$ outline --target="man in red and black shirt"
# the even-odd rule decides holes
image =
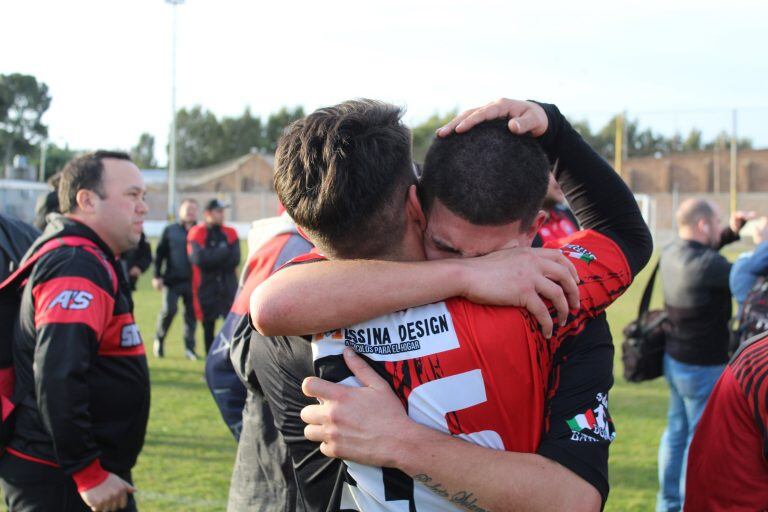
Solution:
[[[560,153],[575,164],[572,171],[559,176],[567,190],[577,191],[581,201],[580,207],[588,226],[597,231],[584,233],[555,246],[562,249],[586,271],[581,274],[587,290],[591,286],[603,287],[602,295],[587,292],[578,312],[550,342],[534,345],[523,343],[528,356],[517,374],[521,382],[538,382],[530,387],[522,386],[521,393],[539,393],[538,397],[528,396],[517,404],[527,406],[498,417],[499,400],[515,401],[512,393],[498,394],[499,383],[505,379],[497,371],[489,372],[490,367],[500,362],[492,359],[499,357],[510,371],[515,371],[516,359],[508,354],[506,345],[494,350],[493,340],[506,335],[513,336],[507,342],[511,344],[539,336],[538,328],[532,318],[522,315],[508,325],[503,322],[505,313],[500,311],[496,321],[502,330],[491,336],[471,320],[461,321],[475,317],[466,308],[435,314],[425,314],[417,308],[404,312],[405,318],[385,320],[383,325],[367,325],[341,330],[332,330],[325,335],[320,335],[314,348],[315,370],[322,372],[325,378],[335,381],[345,381],[352,376],[340,363],[338,346],[353,346],[374,359],[382,359],[383,364],[374,366],[396,390],[409,411],[421,411],[421,423],[440,429],[441,423],[423,412],[430,410],[410,403],[410,395],[419,396],[450,375],[458,366],[471,364],[474,356],[465,350],[474,345],[478,333],[483,332],[489,346],[477,345],[485,371],[478,369],[483,378],[468,387],[462,386],[438,394],[449,401],[431,409],[449,414],[442,419],[448,422],[444,431],[456,434],[466,434],[468,439],[477,442],[478,438],[472,436],[473,428],[483,426],[473,423],[471,412],[467,416],[450,413],[474,405],[486,410],[486,414],[474,414],[475,420],[482,418],[495,425],[508,424],[492,430],[479,445],[531,452],[535,450],[541,435],[546,385],[554,351],[565,336],[580,331],[584,316],[597,315],[610,299],[623,291],[631,278],[646,262],[650,251],[649,235],[630,193],[613,172],[575,133],[555,108],[551,106],[537,135],[547,132],[547,117],[550,121],[550,128],[542,145]],[[366,136],[355,137],[357,124],[334,123],[345,136],[338,139],[334,130],[329,129],[324,139],[308,139],[302,144],[300,135],[288,134],[283,142],[278,165],[277,189],[286,208],[311,237],[316,236],[322,250],[334,259],[369,258],[371,253],[394,260],[420,259],[418,251],[425,222],[413,188],[408,192],[405,207],[405,228],[399,229],[403,214],[400,209],[400,186],[408,186],[407,178],[396,175],[403,170],[402,154],[392,149],[399,144],[392,125],[387,125],[395,115],[391,112],[381,112],[375,103],[371,106],[349,103],[319,111],[301,126],[293,127],[299,134],[305,129],[324,134],[323,117],[336,115],[342,120],[348,112],[362,109],[376,128],[369,131],[364,123],[363,132],[382,134],[375,147],[366,146]],[[460,181],[470,183],[465,187],[451,183],[446,184],[447,190],[436,194],[440,202],[426,196],[423,203],[430,219],[424,237],[425,250],[465,255],[458,247],[462,243],[469,243],[468,255],[484,254],[498,248],[499,240],[506,240],[507,247],[528,245],[543,219],[542,215],[536,214],[546,187],[546,160],[541,154],[537,155],[536,142],[517,138],[513,140],[495,140],[489,144],[495,151],[478,151],[478,147],[449,156],[444,160],[433,164],[437,170],[451,165],[464,175]],[[390,298],[394,292],[411,293],[411,289],[420,290],[425,267],[431,264],[437,273],[437,280],[446,284],[442,297],[463,294],[459,264],[445,262],[421,264],[374,262],[333,262],[290,268],[279,273],[278,277],[300,285],[299,294],[294,286],[285,297],[290,301],[272,300],[276,297],[261,290],[257,293],[251,310],[255,324],[261,329],[277,333],[290,322],[266,330],[263,319],[280,317],[287,320],[306,319],[307,305],[317,304],[318,298],[326,300],[321,312],[329,322],[343,317],[342,323],[356,323],[368,317],[358,311],[351,311],[345,302],[356,302],[359,309],[377,314],[387,311],[383,303],[393,306],[389,310],[397,309],[400,303]],[[349,461],[349,472],[315,455],[319,448],[300,440],[301,430],[295,423],[295,413],[293,404],[275,395],[270,399],[279,427],[283,430],[297,460],[303,461],[298,467],[300,483],[306,485],[305,494],[311,501],[310,508],[319,510],[360,507],[373,509],[405,506],[414,509],[426,497],[423,489],[435,486],[422,486],[398,471],[378,468],[381,478],[365,477],[358,464]],[[555,493],[547,486],[547,497],[535,502],[545,478],[561,478],[564,485],[568,473],[531,454],[507,453],[503,457],[476,447],[454,445],[445,447],[445,453],[462,451],[474,460],[466,459],[464,465],[455,460],[432,466],[438,471],[443,471],[440,485],[453,487],[459,478],[479,487],[472,489],[482,504],[488,501],[495,506],[519,506],[557,504],[567,493],[559,492],[568,487],[560,485]],[[592,396],[585,409],[573,411],[572,417],[562,419],[563,425],[552,429],[558,436],[552,440],[550,453],[558,452],[558,458],[551,457],[602,491],[601,481],[605,483],[607,493],[607,475],[599,467],[579,468],[577,443],[611,442],[612,430],[605,406],[607,398],[603,396]],[[300,339],[279,337],[252,344],[253,360],[259,365],[257,372],[266,392],[274,386],[293,399],[294,392],[289,392],[307,371],[305,363],[300,364],[306,350]],[[351,168],[345,168],[342,159],[327,164],[328,180],[342,173],[357,186],[355,197],[339,194],[342,203],[331,209],[334,222],[322,226],[324,197],[315,196],[311,191],[325,188],[311,186],[316,171],[323,180],[323,166],[309,170],[302,167],[307,160],[298,160],[293,156],[314,151],[316,143],[325,154],[337,154],[329,150],[337,140],[348,140],[358,153],[350,152]],[[381,459],[364,458],[363,462],[372,466],[397,467],[412,476],[422,472],[414,466],[404,467],[394,456],[405,451],[396,447],[411,446],[404,431],[399,433],[378,431],[352,443],[382,456],[385,443],[372,441],[399,438],[390,448],[396,448]],[[340,281],[346,284],[344,291],[347,301],[334,294],[338,287],[326,287],[327,281],[299,278],[292,270],[316,266],[326,268],[316,272],[325,277],[332,264],[345,268]],[[372,180],[380,179],[384,182],[367,205],[366,191],[358,174],[360,169],[369,169],[374,175],[378,169],[384,169],[395,177],[368,177]],[[504,216],[515,210],[507,205],[489,208],[489,198],[500,195],[509,203],[518,205],[517,217],[495,222],[486,216]],[[469,240],[461,240],[464,227],[470,224],[484,232],[484,236]],[[561,505],[573,507],[593,502],[582,486],[570,488],[583,490],[572,495],[581,502]],[[320,448],[327,453],[328,442],[311,424],[306,431],[309,438],[325,441]],[[467,346],[459,359],[448,353],[433,359],[436,344],[439,352]],[[320,475],[331,475],[335,480],[332,492],[322,488]],[[503,134],[507,128],[492,126],[487,129],[477,129],[480,139],[491,131],[498,135]],[[465,175],[473,167],[496,173],[497,177]],[[423,183],[422,194],[441,190],[442,184],[433,184],[430,188]],[[338,211],[346,208],[356,212],[356,216],[351,218],[339,217]],[[523,155],[520,169],[503,161]],[[447,217],[456,217],[450,222],[438,222],[443,229],[434,231],[438,216]],[[312,205],[313,219],[302,217],[306,203]],[[483,397],[467,395],[468,389],[485,389]],[[338,348],[334,354],[324,353],[323,342]],[[486,471],[490,466],[478,461],[490,458],[495,472],[491,474]],[[416,305],[436,298],[425,292],[420,302],[414,298]],[[373,210],[377,214],[371,219],[359,218],[367,210]],[[364,422],[369,415],[359,410],[353,417]],[[389,159],[370,156],[378,150],[385,150]],[[367,400],[374,412],[382,404],[377,400]],[[352,473],[365,480],[358,495],[351,489],[362,483]],[[473,468],[467,472],[457,470],[456,462],[461,466]],[[316,325],[323,329],[327,326],[322,318]],[[430,399],[425,401],[421,396],[421,404],[436,404]],[[392,418],[385,415],[376,418],[385,419],[382,426]],[[521,421],[517,424],[510,415],[518,415]],[[434,464],[436,459],[430,456],[423,459]],[[478,163],[479,155],[490,155],[490,162],[481,157]],[[495,351],[495,355],[483,354],[482,350]],[[456,346],[441,347],[440,343],[451,345],[451,339]],[[458,406],[465,398],[473,402]],[[567,448],[568,440],[574,440],[574,446]],[[410,364],[409,353],[417,356]],[[506,484],[497,478],[510,478]],[[486,486],[485,481],[501,484]],[[433,351],[419,356],[418,351]],[[601,190],[594,185],[603,181]],[[302,185],[292,189],[292,182]],[[521,479],[513,478],[518,475],[528,475]],[[498,158],[502,160],[500,174]],[[449,445],[454,440],[446,436]],[[538,484],[528,485],[538,478]],[[301,474],[308,478],[302,483]],[[317,317],[317,312],[312,310],[312,316]],[[428,449],[431,442],[421,447]],[[509,485],[513,479],[518,485]],[[373,444],[383,447],[379,451]],[[440,506],[431,502],[427,506]],[[324,497],[330,500],[323,505]],[[607,453],[607,443],[602,447]],[[403,366],[394,361],[405,362]],[[295,367],[290,358],[297,362]],[[463,422],[456,422],[463,416]],[[386,232],[388,225],[392,231]]]
[[[196,317],[203,324],[205,350],[207,355],[213,342],[215,331],[215,322],[219,317],[224,318],[228,312],[237,290],[237,279],[236,270],[240,260],[240,251],[237,233],[233,228],[224,225],[224,209],[228,206],[215,198],[206,204],[204,211],[204,223],[191,228],[187,235],[187,251],[192,267],[192,289]]]
[[[694,512],[723,511],[752,511],[768,509],[768,382],[765,378],[768,367],[768,337],[763,333],[744,344],[733,357],[716,384],[697,427],[689,449],[684,510]]]
[[[59,194],[62,216],[55,216],[27,254],[27,260],[52,241],[61,245],[45,253],[35,264],[23,290],[19,319],[13,340],[16,389],[23,397],[15,412],[15,429],[0,463],[0,484],[9,509],[20,512],[45,510],[84,511],[136,510],[130,474],[143,445],[149,410],[149,377],[143,343],[133,316],[133,304],[128,283],[115,256],[138,245],[147,208],[144,198],[145,189],[141,173],[125,153],[97,152],[84,155],[69,162],[62,172]]]

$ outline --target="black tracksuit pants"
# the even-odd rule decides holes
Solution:
[[[195,346],[195,329],[196,323],[192,293],[191,282],[187,281],[177,283],[163,287],[163,306],[158,318],[155,338],[163,344],[171,324],[178,310],[178,303],[180,297],[184,307],[184,328],[183,335],[185,347],[194,352]]]

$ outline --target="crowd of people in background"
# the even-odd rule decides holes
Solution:
[[[41,200],[34,228],[0,215],[0,332],[11,333],[0,345],[1,427],[0,487],[10,511],[137,511],[132,471],[143,446],[149,414],[150,382],[144,343],[134,319],[132,294],[141,275],[153,267],[152,288],[163,294],[151,351],[163,359],[170,329],[182,300],[184,356],[197,361],[196,323],[202,323],[206,380],[223,419],[238,444],[229,493],[229,511],[542,510],[601,510],[609,499],[608,452],[617,431],[609,410],[614,348],[604,310],[625,292],[652,256],[652,238],[628,186],[573,128],[554,105],[503,99],[464,113],[439,130],[422,167],[412,163],[410,134],[397,107],[372,100],[350,101],[316,111],[290,125],[277,146],[274,183],[284,213],[254,222],[238,282],[241,254],[237,231],[224,223],[226,204],[214,198],[201,207],[194,198],[180,201],[177,220],[164,227],[153,255],[142,225],[148,211],[142,174],[125,153],[99,151],[75,157],[50,181],[55,190]],[[717,204],[692,197],[677,210],[678,237],[659,256],[666,319],[664,373],[670,392],[667,427],[660,441],[658,511],[756,510],[768,507],[768,385],[763,377],[768,367],[768,262],[768,218],[754,220],[754,249],[731,264],[718,251],[734,241],[755,212],[734,212],[724,228]]]

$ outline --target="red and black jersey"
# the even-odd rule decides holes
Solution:
[[[240,261],[240,251],[237,233],[232,227],[200,224],[191,228],[187,235],[187,251],[192,267],[192,285],[195,313],[198,320],[214,319],[226,315],[234,299],[237,289],[236,269]]]
[[[23,291],[19,319],[14,335],[13,348],[17,389],[29,390],[17,409],[13,436],[7,450],[14,455],[43,464],[60,467],[72,476],[80,491],[96,486],[106,478],[106,471],[121,473],[131,470],[143,445],[150,404],[149,376],[143,343],[133,316],[133,305],[128,283],[114,255],[90,228],[74,220],[60,216],[51,222],[27,255],[27,259],[48,240],[70,236],[84,238],[93,242],[93,246],[63,246],[43,255],[34,266]]]
[[[311,363],[308,344],[303,338],[287,337],[260,338],[251,344],[251,358],[279,428],[289,445],[307,510],[415,510],[447,510],[448,503],[397,470],[368,467],[352,463],[343,465],[320,454],[317,444],[306,441],[298,412],[313,401],[296,392],[304,376],[314,373],[325,379],[354,385],[354,380],[340,354],[347,345],[368,358],[376,370],[388,380],[414,420],[489,448],[534,453],[540,445],[550,370],[561,341],[582,330],[587,320],[599,314],[627,288],[633,276],[617,244],[599,233],[586,231],[549,246],[562,249],[575,263],[583,282],[580,288],[582,308],[572,313],[568,323],[550,341],[543,337],[535,320],[526,311],[515,308],[481,306],[456,298],[387,315],[355,326],[313,336]],[[612,439],[614,430],[604,402],[564,420],[571,435],[586,443]],[[322,257],[307,256],[293,260],[298,263]]]
[[[581,331],[588,320],[598,315],[628,287],[633,277],[620,248],[607,237],[591,231],[583,231],[545,246],[559,249],[573,260],[581,279],[580,292],[581,307],[570,314],[567,326],[558,329],[550,340],[544,338],[535,319],[524,309],[483,306],[458,298],[397,312],[347,328],[314,336],[312,347],[316,374],[325,379],[350,385],[359,385],[340,356],[346,346],[367,357],[373,366],[391,385],[414,421],[487,448],[509,451],[534,453],[539,448],[550,372],[556,351],[564,339]],[[384,469],[346,462],[348,478],[343,483],[341,509],[375,511],[406,510],[460,510],[421,484],[402,473],[384,474]],[[612,439],[615,433],[605,399],[595,409],[589,408],[566,421],[574,436],[586,443]]]
[[[768,380],[768,336],[763,336],[741,347],[727,366],[711,394],[690,446],[687,470],[685,502],[684,507],[686,511],[755,511],[768,509]]]

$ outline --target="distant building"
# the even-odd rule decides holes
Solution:
[[[4,179],[0,179],[0,213],[14,217],[28,223],[33,223],[35,216],[35,210],[38,198],[39,197],[47,194],[52,188],[47,184],[28,180]]]
[[[231,208],[227,210],[228,221],[249,222],[257,219],[276,215],[278,201],[273,188],[274,155],[253,152],[206,168],[177,171],[177,202],[188,196],[197,199],[201,204],[210,199],[216,197],[230,204]],[[150,205],[149,219],[165,219],[167,208],[168,174],[163,168],[152,170],[142,170],[148,190],[147,199]]]
[[[726,149],[718,152],[710,151],[702,151],[674,154],[658,158],[654,157],[630,158],[623,162],[623,177],[633,192],[646,194],[671,193],[676,187],[679,193],[716,193],[729,191],[730,178],[730,152]],[[737,191],[742,192],[768,192],[768,150],[739,150],[737,169]]]

